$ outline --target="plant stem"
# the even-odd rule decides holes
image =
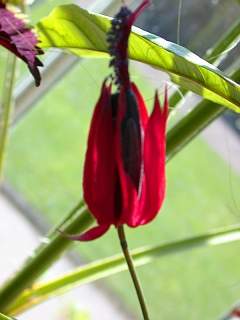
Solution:
[[[180,45],[180,40],[181,26],[181,22],[182,6],[182,0],[179,0],[178,9],[177,25],[177,44]]]
[[[50,241],[39,246],[33,254],[25,263],[25,265],[1,288],[0,293],[0,312],[5,312],[7,307],[9,307],[14,300],[19,296],[24,289],[31,287],[34,280],[41,276],[60,256],[73,242],[63,236],[59,232],[55,232],[51,237]],[[81,207],[82,211],[76,213],[76,217],[65,226],[61,229],[64,233],[69,234],[81,233],[89,227],[93,223],[93,219],[86,209]],[[69,215],[72,215],[72,209]]]
[[[12,109],[12,96],[13,92],[15,75],[16,67],[16,58],[13,54],[8,54],[7,68],[6,71],[4,83],[3,93],[2,112],[2,125],[0,125],[0,181],[1,183],[3,172],[3,168],[5,152],[8,135],[10,120],[11,113]]]
[[[80,200],[78,204],[67,214],[67,216],[52,228],[47,235],[48,240],[49,239],[53,238],[56,234],[57,233],[58,233],[60,229],[66,225],[66,223],[70,222],[71,219],[77,214],[79,210],[83,209],[84,206],[85,208],[85,204],[83,200]]]
[[[0,314],[0,320],[14,320],[14,319],[4,315],[1,313]]]
[[[41,282],[36,284],[30,289],[26,289],[15,301],[10,308],[5,309],[5,313],[13,316],[21,313],[45,301],[51,297],[55,297],[66,292],[75,287],[95,281],[120,272],[125,271],[127,267],[123,256],[118,254],[110,257],[91,262],[72,271],[50,280],[46,282]],[[181,254],[191,250],[194,250],[206,247],[208,248],[240,241],[240,224],[213,230],[204,234],[188,238],[181,239],[169,242],[165,242],[158,245],[141,247],[131,251],[131,256],[134,262],[135,267],[139,267],[153,262],[157,259],[164,258],[170,255],[177,254]]]
[[[13,105],[12,101],[14,85],[15,80],[16,66],[17,59],[15,55],[9,53],[8,58],[5,79],[4,78],[3,98],[2,109],[3,115],[2,129],[0,124],[0,184],[3,177],[3,170],[5,154],[5,151],[7,143],[10,121]],[[20,10],[24,13],[26,12],[26,7],[25,0],[22,0],[19,5]]]
[[[140,306],[142,311],[143,317],[144,320],[148,320],[151,318],[149,318],[147,309],[142,289],[136,273],[132,258],[128,249],[128,246],[123,226],[117,227],[118,235],[123,253],[133,282],[138,298]]]

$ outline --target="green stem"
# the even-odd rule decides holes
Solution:
[[[47,300],[52,297],[62,294],[75,287],[105,278],[105,277],[125,271],[127,269],[124,257],[121,255],[114,255],[114,256],[95,261],[80,267],[68,273],[43,283],[38,283],[33,286],[33,288],[24,291],[16,300],[10,308],[6,310],[6,313],[13,315],[19,314],[30,308]],[[205,234],[192,237],[164,243],[154,246],[145,246],[131,251],[131,255],[134,262],[135,267],[139,267],[149,263],[153,263],[156,259],[163,258],[169,255],[175,254],[179,254],[205,247],[209,247],[232,243],[236,241],[240,241],[240,224],[211,231]]]
[[[28,259],[23,267],[15,274],[13,278],[8,281],[0,291],[0,311],[5,312],[6,308],[10,305],[23,290],[31,286],[35,280],[43,274],[59,257],[73,241],[70,240],[61,235],[59,232],[55,232],[51,239],[49,243],[40,245],[32,256],[32,257]],[[93,222],[93,219],[85,208],[79,214],[62,229],[63,233],[70,234],[80,233],[87,229]]]
[[[0,320],[17,320],[12,318],[11,318],[0,313]]]
[[[69,222],[70,224],[71,219],[72,219],[76,216],[77,219],[79,215],[79,211],[82,210],[86,209],[83,200],[81,200],[65,217],[60,223],[55,225],[48,233],[45,238],[46,240],[47,241],[43,241],[41,245],[35,250],[33,255],[36,256],[37,256],[39,252],[44,251],[44,249],[46,246],[45,242],[49,242],[53,239],[59,234],[59,230],[64,229]],[[1,295],[1,290],[0,292],[0,297]]]
[[[84,208],[85,206],[85,204],[83,200],[80,200],[78,204],[67,214],[65,218],[53,227],[52,230],[50,230],[47,236],[48,239],[50,239],[55,236],[58,231],[62,229],[76,214],[79,210]]]
[[[213,63],[218,66],[224,57],[224,52],[227,52],[230,47],[230,50],[232,46],[239,41],[240,20],[239,18],[237,21],[232,24],[232,25],[226,32],[212,48],[208,50],[207,51],[204,57],[204,59],[211,63]]]
[[[180,45],[181,28],[181,22],[182,6],[182,0],[179,0],[178,9],[177,25],[177,44]]]
[[[0,184],[3,177],[3,172],[5,153],[10,125],[10,121],[13,107],[13,101],[12,103],[14,85],[15,79],[17,59],[16,56],[9,52],[8,57],[5,79],[4,78],[3,94],[2,115],[3,113],[2,122],[2,127],[0,121]],[[26,10],[25,0],[23,0],[19,6],[23,14]]]
[[[16,58],[13,54],[8,54],[8,59],[6,73],[4,82],[4,86],[2,108],[2,126],[0,122],[0,184],[2,179],[3,173],[3,166],[4,162],[5,152],[7,141],[9,128],[11,112],[12,112],[12,99],[14,84],[15,75],[16,67]]]
[[[132,258],[129,252],[128,247],[128,246],[123,226],[119,226],[117,230],[121,246],[128,268],[136,291],[140,306],[142,311],[143,317],[144,320],[148,320],[151,318],[149,318],[147,309],[142,289],[136,273]]]

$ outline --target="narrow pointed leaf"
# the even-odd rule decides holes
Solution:
[[[235,22],[232,25],[215,44],[211,48],[207,50],[206,54],[204,55],[204,59],[210,62],[216,66],[218,66],[227,56],[231,51],[233,47],[234,48],[239,44],[240,38],[240,19],[239,19]],[[188,90],[181,88],[178,89],[182,92],[181,93],[180,95],[178,90],[171,96],[169,100],[169,104],[171,108],[176,107],[176,106],[181,99],[187,94]],[[234,80],[237,82],[239,81]]]
[[[50,242],[41,243],[18,272],[15,273],[0,289],[0,311],[6,313],[7,308],[21,293],[27,287],[31,287],[34,281],[42,275],[53,263],[57,261],[60,255],[74,242],[63,236],[63,234],[72,234],[81,233],[88,229],[93,224],[94,220],[81,201],[75,208],[68,213],[67,218],[63,217],[64,224],[62,221],[47,237]],[[59,232],[59,225],[62,231],[62,233]]]
[[[142,30],[138,28],[134,28],[130,40],[130,48],[129,52],[130,58],[150,65],[154,67],[168,72],[174,82],[214,102],[225,106],[237,112],[240,112],[240,86],[227,77],[218,69],[185,48]],[[42,48],[50,48],[54,47],[64,49],[76,55],[91,57],[102,57],[107,56],[108,48],[106,41],[106,35],[110,26],[110,18],[108,17],[91,13],[75,5],[66,5],[55,8],[49,16],[41,20],[38,25],[38,33],[40,37]]]
[[[77,286],[95,281],[126,270],[127,268],[124,257],[121,255],[117,255],[112,257],[93,262],[77,269],[65,275],[43,284],[36,284],[30,289],[25,290],[23,293],[9,309],[7,313],[15,314],[23,311],[46,300],[50,297],[58,295]],[[226,228],[210,232],[206,234],[194,237],[166,243],[161,244],[157,246],[148,246],[136,249],[131,252],[132,257],[134,261],[135,266],[141,266],[154,261],[159,258],[162,258],[168,255],[181,253],[198,248],[205,247],[210,247],[234,242],[240,240],[240,224]]]
[[[225,111],[224,107],[220,105],[207,100],[201,100],[195,108],[179,121],[172,129],[168,131],[167,138],[167,160],[169,161],[175,155],[201,132],[205,128],[213,121]],[[231,78],[236,81],[240,81],[240,69],[237,69],[231,74]]]

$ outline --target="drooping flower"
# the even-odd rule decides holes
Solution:
[[[133,12],[124,6],[113,20],[111,29],[108,38],[112,59],[110,64],[115,68],[115,83],[118,88],[116,93],[112,94],[112,85],[104,81],[99,99],[96,106],[91,123],[85,162],[83,184],[84,198],[90,211],[97,220],[98,226],[94,227],[82,235],[70,237],[75,240],[86,241],[96,239],[105,233],[111,225],[118,227],[125,224],[131,227],[135,227],[146,224],[156,216],[163,202],[165,194],[165,136],[168,107],[167,94],[165,93],[164,105],[161,109],[157,93],[155,96],[154,107],[150,117],[147,112],[146,106],[139,90],[130,80],[128,69],[128,40],[133,22],[142,9],[147,5],[149,1],[145,1]]]
[[[15,15],[15,13],[9,10],[4,2],[0,0],[0,45],[4,47],[10,51],[25,62],[27,65],[35,80],[36,87],[40,85],[41,78],[40,73],[38,67],[42,66],[41,61],[36,56],[44,52],[37,46],[38,41],[37,37],[33,31],[26,25],[25,21]]]

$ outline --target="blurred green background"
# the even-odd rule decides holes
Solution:
[[[108,60],[84,60],[47,94],[37,104],[12,130],[7,155],[6,178],[19,193],[51,223],[59,221],[78,201],[82,193],[82,171],[89,123],[104,77],[109,74]],[[154,222],[146,226],[127,230],[129,243],[132,248],[150,244],[158,244],[163,241],[168,241],[198,234],[216,228],[240,222],[240,203],[236,197],[240,186],[240,177],[218,155],[214,153],[202,138],[197,138],[167,165],[167,197],[163,208]],[[151,319],[207,320],[215,319],[239,298],[240,284],[240,263],[239,254],[240,244],[236,243],[209,249],[207,248],[165,258],[140,268],[139,273],[151,314]],[[105,257],[120,251],[115,230],[111,230],[106,236],[95,242],[74,244],[74,248],[87,261]],[[139,309],[127,272],[107,278],[104,284],[116,293],[135,317],[139,320]],[[133,79],[141,89],[150,108],[153,102],[154,90],[150,81],[150,74],[144,74],[133,65]],[[33,7],[33,22],[42,16],[56,4],[65,3],[63,1],[43,1]],[[4,54],[1,50],[1,62]]]

